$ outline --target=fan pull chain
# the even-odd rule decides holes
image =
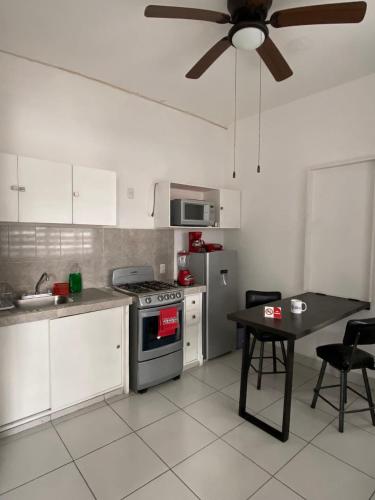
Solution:
[[[237,135],[237,50],[235,50],[235,69],[234,90],[234,122],[233,143],[233,179],[237,178],[236,177],[236,157]]]
[[[261,172],[260,162],[261,154],[261,122],[262,100],[262,61],[260,57],[259,58],[259,100],[258,121],[258,158],[257,173]]]

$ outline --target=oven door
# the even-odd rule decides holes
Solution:
[[[182,349],[183,343],[183,303],[181,302],[176,304],[172,304],[164,307],[157,307],[148,309],[138,310],[138,361],[145,361],[169,354]],[[172,307],[176,307],[179,315],[179,326],[176,330],[176,334],[158,339],[159,314],[162,309],[167,309]]]

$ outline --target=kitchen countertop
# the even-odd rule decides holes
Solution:
[[[198,293],[202,293],[206,292],[207,288],[205,285],[201,285],[195,284],[197,285],[194,285],[186,287],[182,287],[184,291],[184,295],[190,295]]]
[[[89,288],[84,290],[80,293],[71,295],[73,302],[57,305],[53,305],[41,308],[37,308],[28,310],[17,308],[5,311],[0,311],[0,327],[17,324],[48,319],[54,319],[116,307],[132,304],[132,297],[115,291],[110,288]]]

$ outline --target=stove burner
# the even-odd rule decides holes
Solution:
[[[178,288],[178,286],[174,284],[157,281],[143,281],[145,282],[130,283],[117,286],[125,291],[137,294],[145,293],[149,293],[154,291],[158,291],[169,290],[174,288]]]

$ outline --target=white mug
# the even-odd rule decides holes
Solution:
[[[304,302],[298,299],[291,299],[291,312],[294,314],[300,314],[306,311],[307,309],[307,304]]]

